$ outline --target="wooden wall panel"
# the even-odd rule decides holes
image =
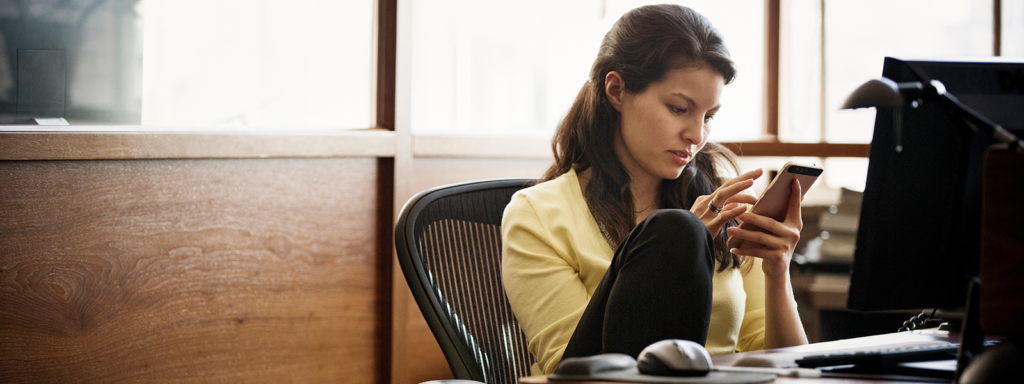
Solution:
[[[380,324],[381,299],[390,295],[382,290],[377,232],[377,160],[373,158],[302,159],[47,161],[0,161],[0,382],[176,381],[343,382],[380,383],[382,347],[381,334],[388,332],[391,324]]]
[[[414,163],[413,189],[417,192],[429,188],[453,183],[477,180],[499,178],[539,178],[553,162],[553,159],[511,159],[477,158],[433,157],[417,157]]]

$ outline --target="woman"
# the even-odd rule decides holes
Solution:
[[[551,373],[562,358],[617,352],[637,356],[645,346],[663,339],[690,339],[706,346],[711,354],[806,344],[789,281],[788,265],[801,230],[799,185],[794,183],[787,220],[780,222],[745,211],[757,199],[743,193],[763,171],[751,171],[723,183],[720,177],[722,164],[737,168],[730,152],[706,141],[723,87],[733,79],[736,71],[720,36],[704,17],[683,6],[663,5],[637,8],[622,16],[605,36],[589,78],[552,139],[556,160],[537,186],[517,192],[503,214],[503,281],[513,309],[529,340],[529,349],[537,360],[533,373]],[[730,235],[764,245],[729,250],[725,244]],[[736,228],[736,218],[768,229],[770,233],[752,232]]]

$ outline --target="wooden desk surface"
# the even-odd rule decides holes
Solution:
[[[713,356],[712,361],[715,366],[751,365],[784,367],[795,366],[795,359],[811,354],[825,353],[829,351],[844,351],[869,350],[934,342],[958,342],[958,335],[932,330],[917,331],[887,334],[858,338],[811,344],[801,346],[723,355]],[[864,379],[831,377],[809,378],[778,377],[773,383],[783,384],[788,383],[802,384],[823,383],[833,384],[852,383],[925,383],[929,381],[919,381]],[[519,384],[534,384],[567,383],[550,381],[544,376],[520,377]],[[623,384],[610,382],[572,382],[572,384]]]

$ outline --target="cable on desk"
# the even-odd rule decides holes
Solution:
[[[897,332],[911,331],[920,328],[933,318],[937,310],[933,308],[931,314],[927,314],[923,311],[919,314],[912,317],[903,323]]]

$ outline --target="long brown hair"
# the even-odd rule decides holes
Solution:
[[[613,145],[617,131],[620,127],[620,114],[610,103],[605,93],[605,75],[614,70],[623,76],[626,92],[642,93],[650,84],[661,80],[670,69],[706,66],[720,73],[728,85],[734,78],[736,70],[719,32],[703,16],[688,8],[676,5],[656,5],[637,8],[623,15],[605,36],[591,70],[588,82],[583,86],[569,111],[558,127],[551,143],[556,162],[543,174],[542,181],[551,180],[569,171],[575,163],[580,171],[592,169],[584,197],[597,221],[603,225],[614,247],[618,245],[635,225],[632,194],[629,188],[630,177],[614,152]],[[718,167],[724,164],[737,169],[734,155],[719,145],[709,142],[688,164],[679,178],[662,182],[659,192],[661,208],[690,209],[697,196],[710,194],[721,185]],[[715,241],[719,271],[741,266],[743,259],[727,251],[725,229],[737,223],[733,221],[722,228]]]

